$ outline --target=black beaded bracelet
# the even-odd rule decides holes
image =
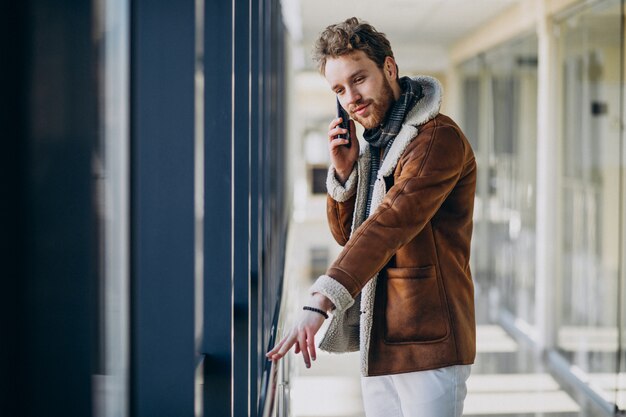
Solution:
[[[308,306],[304,306],[302,310],[306,310],[316,312],[324,316],[326,320],[329,316],[328,315],[324,310],[313,307]]]

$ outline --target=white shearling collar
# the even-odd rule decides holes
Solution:
[[[443,89],[439,81],[433,77],[425,76],[419,76],[411,78],[418,83],[422,89],[423,96],[408,113],[404,121],[401,129],[394,141],[378,172],[378,177],[385,177],[391,175],[404,151],[410,142],[417,136],[418,126],[422,125],[435,117],[439,114],[443,93]]]

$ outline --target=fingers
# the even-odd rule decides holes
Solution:
[[[340,117],[338,118],[336,118],[331,121],[328,128],[329,128],[329,131],[336,127],[338,124],[342,122],[342,118]]]
[[[297,341],[296,335],[290,335],[287,339],[286,341],[280,348],[273,359],[279,359],[285,356],[291,348]]]
[[[329,142],[329,149],[330,151],[334,151],[337,148],[344,145],[346,145],[350,142],[346,139],[334,139]]]
[[[279,343],[269,352],[265,356],[272,360],[277,360],[283,357],[289,350],[293,346],[296,341],[296,335],[291,334],[285,338]]]
[[[307,336],[307,346],[309,350],[311,359],[314,361],[316,360],[316,352],[314,334],[312,333],[308,333]]]
[[[332,120],[329,125],[328,138],[330,141],[334,140],[338,135],[343,134],[345,135],[349,133],[348,129],[341,128],[339,125],[344,119],[340,117]],[[354,123],[351,119],[350,122],[351,126],[354,127]],[[351,133],[355,130],[352,128],[350,132]]]
[[[279,360],[287,354],[291,347],[295,345],[295,353],[302,353],[304,362],[307,368],[311,368],[311,360],[316,360],[315,335],[318,332],[324,321],[324,317],[315,313],[303,312],[297,325],[291,330],[289,334],[278,343],[265,355],[271,360]]]
[[[298,337],[298,342],[303,356],[304,362],[307,368],[310,368],[311,364],[310,356],[308,351],[307,344],[307,335],[304,331],[300,331]]]
[[[284,339],[274,346],[274,347],[271,351],[267,353],[267,356],[270,357],[276,354],[277,354],[280,349],[284,344],[286,342],[287,338],[284,338]]]
[[[335,140],[337,136],[341,134],[346,135],[348,134],[348,129],[345,129],[340,127],[336,127],[328,131],[328,139],[331,141]]]
[[[292,334],[285,338],[279,343],[269,352],[265,355],[271,360],[278,360],[284,357],[288,352],[291,347],[295,345],[295,354],[302,353],[304,362],[306,367],[310,368],[311,364],[311,360],[316,361],[316,353],[314,337],[314,333],[308,332],[302,330],[296,334]]]

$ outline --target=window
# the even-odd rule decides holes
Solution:
[[[310,247],[310,271],[311,279],[315,279],[321,275],[325,274],[329,264],[329,251],[327,247]]]
[[[326,194],[327,191],[326,186],[326,181],[328,170],[326,167],[313,166],[310,170],[310,185],[311,193],[315,195]]]

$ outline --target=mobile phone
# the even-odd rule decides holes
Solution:
[[[349,148],[351,146],[350,129],[350,122],[349,124],[350,119],[349,114],[342,107],[338,98],[336,98],[337,114],[337,118],[342,117],[342,122],[338,126],[342,128],[347,130],[349,132],[346,134],[341,134],[337,135],[336,139],[347,139],[348,143],[345,146]]]

